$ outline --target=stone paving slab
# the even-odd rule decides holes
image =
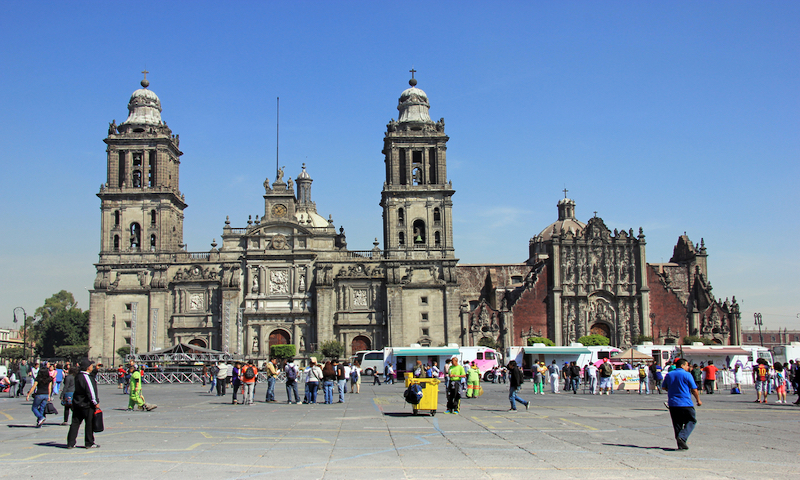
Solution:
[[[96,435],[100,450],[64,449],[68,426],[60,426],[61,415],[51,416],[43,428],[36,429],[28,400],[0,397],[0,478],[99,478],[160,479],[188,477],[193,480],[266,478],[315,479],[469,479],[570,478],[759,479],[798,477],[800,408],[792,405],[754,404],[748,395],[703,395],[704,406],[697,408],[699,424],[690,440],[690,451],[676,451],[664,395],[618,394],[607,396],[561,394],[533,395],[527,384],[521,396],[532,402],[529,411],[508,412],[507,389],[504,385],[484,385],[485,394],[477,399],[463,400],[460,415],[444,414],[444,390],[440,385],[439,410],[435,416],[413,416],[401,396],[403,385],[370,386],[365,382],[360,395],[347,395],[346,403],[329,405],[293,405],[263,402],[264,385],[258,385],[254,406],[232,405],[229,397],[216,397],[200,385],[145,385],[146,399],[160,406],[152,412],[126,412],[127,398],[114,386],[99,387],[107,431]],[[286,398],[283,388],[276,388],[278,398]]]

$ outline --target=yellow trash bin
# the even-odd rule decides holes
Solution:
[[[404,374],[404,378],[405,388],[407,388],[411,385],[411,381],[412,381],[414,377],[412,372],[405,372]]]
[[[423,396],[418,405],[412,405],[413,410],[413,414],[417,414],[421,411],[428,411],[432,417],[436,414],[438,402],[438,386],[441,382],[435,378],[411,378],[409,384],[419,384],[422,390]]]

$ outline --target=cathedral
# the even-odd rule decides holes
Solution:
[[[128,345],[132,352],[153,352],[184,343],[254,359],[268,359],[271,345],[294,344],[300,357],[317,351],[322,341],[337,340],[344,344],[348,355],[360,350],[415,344],[426,346],[483,344],[501,347],[526,344],[529,337],[546,337],[563,346],[593,332],[608,337],[612,345],[627,346],[646,337],[657,343],[681,343],[685,336],[698,335],[720,344],[739,344],[740,336],[738,303],[714,298],[708,278],[705,244],[693,245],[686,235],[680,236],[669,264],[647,264],[645,256],[645,237],[642,231],[609,229],[598,216],[581,223],[575,216],[575,202],[566,197],[558,202],[558,219],[530,240],[528,261],[505,265],[459,265],[453,244],[452,197],[455,192],[447,175],[445,122],[431,120],[429,99],[412,75],[410,86],[398,97],[398,119],[388,122],[383,141],[385,175],[380,204],[383,210],[383,250],[376,238],[373,250],[348,250],[344,230],[319,213],[311,194],[313,181],[304,164],[294,181],[279,167],[273,181],[263,181],[264,212],[236,227],[226,218],[220,238],[207,252],[187,252],[183,240],[183,212],[188,203],[180,190],[180,138],[163,122],[161,103],[145,78],[129,98],[127,119],[119,125],[111,121],[106,140],[107,176],[97,195],[101,203],[101,247],[94,286],[90,293],[90,357],[113,364],[118,348]]]
[[[316,351],[323,341],[340,340],[349,353],[392,345],[462,343],[461,302],[452,230],[452,185],[447,176],[445,120],[431,121],[429,99],[413,77],[398,101],[398,119],[389,121],[383,141],[386,172],[380,203],[383,210],[383,250],[376,239],[373,250],[361,251],[348,250],[343,228],[337,232],[331,219],[319,214],[312,196],[312,179],[304,165],[293,181],[279,168],[273,181],[264,180],[264,212],[240,227],[225,221],[220,244],[214,243],[208,252],[186,252],[183,243],[183,210],[188,206],[179,186],[180,140],[162,119],[161,102],[145,78],[129,100],[127,119],[119,125],[110,123],[107,138],[107,177],[98,194],[101,202],[101,248],[94,287],[90,295],[90,356],[112,362],[117,349],[127,345],[135,352],[154,351],[185,343],[252,358],[266,359],[273,344],[294,344],[300,357]]]

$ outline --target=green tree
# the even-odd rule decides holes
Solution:
[[[130,345],[126,345],[121,347],[116,350],[117,355],[124,361],[126,356],[131,353],[130,352]],[[139,350],[137,346],[135,353],[138,353]]]
[[[77,303],[73,295],[65,290],[62,290],[46,300],[45,301],[44,305],[36,309],[34,316],[43,321],[47,320],[58,313],[76,308],[77,308]]]
[[[296,353],[295,345],[291,344],[279,344],[277,345],[272,345],[270,348],[270,356],[276,358],[280,359],[284,359],[293,358]]]
[[[344,355],[345,349],[344,345],[340,342],[336,340],[329,340],[322,343],[319,349],[326,358],[335,359],[339,359]]]
[[[3,350],[0,354],[0,358],[5,358],[13,361],[20,360],[24,358],[23,351],[23,347],[10,347]]]
[[[683,338],[683,344],[686,345],[692,345],[692,343],[699,342],[703,343],[705,345],[709,345],[713,343],[711,340],[703,337],[697,336],[687,336]]]
[[[537,343],[545,344],[547,346],[555,346],[555,343],[551,340],[547,338],[541,337],[529,337],[527,340],[527,346],[531,346]]]
[[[36,335],[36,353],[40,356],[46,358],[56,356],[55,348],[71,345],[83,345],[88,344],[88,334],[89,312],[83,312],[77,307],[58,312],[41,321],[35,325]]]
[[[66,346],[55,347],[55,356],[64,358],[72,362],[75,362],[83,358],[87,357],[90,347],[87,345],[66,345]]]
[[[610,342],[609,338],[602,335],[596,334],[585,336],[579,338],[577,341],[585,346],[607,346]]]

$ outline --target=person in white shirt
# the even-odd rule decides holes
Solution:
[[[597,393],[597,378],[598,368],[594,364],[590,363],[586,368],[587,374],[588,379],[591,393],[594,395]]]

